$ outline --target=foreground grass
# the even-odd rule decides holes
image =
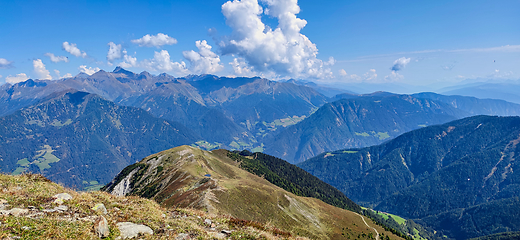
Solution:
[[[28,213],[21,216],[5,215],[0,215],[0,239],[18,238],[25,239],[94,239],[98,238],[93,229],[93,221],[97,216],[102,215],[107,219],[110,229],[110,235],[107,239],[116,239],[120,234],[116,222],[132,222],[138,224],[143,224],[153,229],[154,235],[139,236],[143,239],[170,239],[181,236],[192,239],[304,239],[278,229],[270,225],[223,216],[211,215],[201,211],[190,209],[164,209],[154,201],[138,197],[116,197],[104,192],[78,192],[63,187],[46,179],[40,175],[26,174],[14,176],[0,174],[0,201],[5,202],[5,211],[14,208],[31,209]],[[68,193],[74,198],[63,203],[68,209],[64,211],[46,212],[43,211],[60,206],[55,203],[53,196],[60,193]],[[107,210],[106,214],[91,209],[98,203],[103,203]],[[230,234],[222,233],[223,229]],[[211,221],[211,225],[207,223],[207,219]]]

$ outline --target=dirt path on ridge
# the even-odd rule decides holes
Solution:
[[[357,213],[354,213],[361,217],[366,226],[373,229],[375,231],[376,235],[375,239],[378,240],[379,240],[379,234],[377,230],[375,228],[368,225],[363,216]]]

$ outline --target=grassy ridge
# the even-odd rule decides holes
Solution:
[[[187,239],[214,239],[223,238],[220,231],[225,230],[232,233],[223,236],[228,239],[308,239],[304,237],[294,236],[269,224],[243,220],[226,216],[210,214],[198,210],[181,208],[173,209],[165,209],[154,201],[136,196],[122,197],[117,197],[104,192],[77,192],[52,182],[41,175],[25,174],[14,176],[0,174],[0,199],[7,204],[5,209],[35,207],[26,215],[17,216],[9,215],[0,215],[0,239],[99,239],[93,229],[93,222],[88,220],[101,214],[91,208],[100,202],[106,206],[107,212],[104,216],[107,220],[110,230],[110,234],[107,239],[117,239],[120,235],[117,225],[118,222],[131,222],[148,226],[154,231],[153,235],[140,236],[139,239]],[[69,210],[47,213],[41,210],[56,208],[53,196],[59,193],[68,193],[74,198],[63,203]],[[205,222],[207,218],[215,225],[212,230]],[[38,217],[30,217],[35,214],[39,214]]]
[[[322,181],[298,167],[278,158],[262,153],[252,153],[248,151],[236,152],[229,152],[228,157],[240,163],[240,167],[256,175],[261,176],[270,182],[298,196],[311,197],[319,199],[331,205],[356,212],[360,213],[362,211],[361,207],[346,197],[343,193]]]

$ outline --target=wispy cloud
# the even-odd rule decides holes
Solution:
[[[55,69],[54,72],[56,76],[56,79],[67,78],[73,77],[72,76],[72,74],[70,73],[68,73],[62,76],[60,75],[60,71]]]
[[[83,58],[87,57],[87,54],[83,51],[82,51],[78,48],[77,47],[75,43],[73,43],[63,42],[62,46],[64,50],[77,57],[81,57]]]
[[[0,58],[0,69],[6,69],[14,67],[12,66],[12,62],[7,60],[8,59]]]
[[[378,78],[378,75],[375,69],[371,69],[361,76],[360,76],[356,74],[348,74],[344,69],[340,69],[339,72],[340,77],[339,79],[348,81],[349,82],[376,82]]]
[[[89,75],[91,75],[101,70],[100,68],[96,67],[94,68],[90,67],[89,66],[88,69],[86,65],[82,65],[77,69],[81,72],[85,73]]]
[[[177,43],[177,40],[174,38],[162,33],[160,33],[156,35],[150,35],[148,34],[139,39],[131,40],[132,43],[137,44],[142,47],[160,47],[164,45],[172,45]]]
[[[371,55],[358,57],[355,59],[341,60],[336,61],[340,63],[351,62],[358,62],[384,58],[402,55],[428,54],[429,53],[448,53],[469,52],[467,53],[476,52],[474,53],[481,52],[502,52],[511,53],[520,52],[520,45],[507,45],[503,46],[486,48],[479,48],[457,49],[445,49],[425,50],[415,51],[403,52],[399,52],[387,54]]]
[[[45,56],[48,56],[52,62],[57,63],[63,61],[63,62],[67,62],[69,61],[67,57],[65,56],[57,56],[52,53],[46,53]]]

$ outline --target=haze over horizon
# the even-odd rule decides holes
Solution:
[[[423,90],[482,80],[520,80],[520,73],[517,69],[520,62],[520,41],[519,16],[516,11],[520,6],[518,1],[489,2],[485,1],[460,2],[440,1],[424,3],[409,1],[400,2],[370,1],[304,1],[244,0],[222,1],[134,1],[130,3],[120,1],[108,3],[100,1],[71,2],[49,1],[13,1],[2,3],[0,28],[6,37],[0,38],[0,84],[20,82],[29,79],[57,79],[75,75],[81,72],[91,74],[100,69],[111,72],[117,65],[134,72],[148,71],[155,75],[164,72],[177,77],[193,74],[213,74],[221,76],[259,76],[276,80],[291,78],[309,80],[324,84],[386,84],[419,86],[409,91]]]

